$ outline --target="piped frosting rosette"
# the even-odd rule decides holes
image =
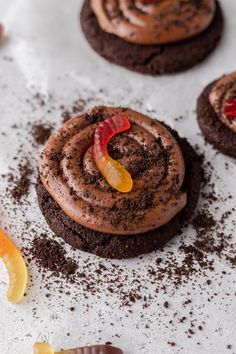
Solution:
[[[221,121],[231,130],[236,133],[236,72],[223,76],[220,80],[216,81],[212,88],[209,96],[209,100],[211,105]]]
[[[111,234],[124,235],[140,234],[159,227],[167,223],[185,207],[187,200],[187,194],[181,190],[185,174],[185,166],[181,150],[177,142],[170,132],[164,125],[130,109],[101,107],[96,107],[88,112],[72,119],[65,123],[61,129],[51,136],[45,147],[40,160],[40,177],[45,188],[68,216],[76,222],[88,228],[98,231]],[[114,137],[110,142],[108,148],[109,155],[127,170],[133,179],[133,189],[127,193],[122,193],[112,188],[98,169],[93,157],[93,147],[95,130],[102,122],[121,113],[126,116],[130,123],[130,129]]]
[[[172,43],[185,40],[194,36],[204,31],[210,24],[214,18],[216,7],[216,0],[122,0],[90,0],[92,8],[96,16],[100,26],[104,31],[115,35],[129,42],[144,45],[158,45]]]

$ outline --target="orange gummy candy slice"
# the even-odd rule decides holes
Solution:
[[[13,303],[17,303],[20,302],[24,295],[26,288],[28,275],[27,274],[27,269],[24,261],[19,251],[11,240],[0,230],[0,255],[5,265],[9,275],[9,285],[8,292],[7,296],[9,301]]]

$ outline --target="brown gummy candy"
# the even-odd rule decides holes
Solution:
[[[120,349],[113,347],[109,345],[95,345],[93,346],[89,346],[81,348],[79,348],[63,352],[61,353],[70,354],[123,354],[123,350],[122,352]]]

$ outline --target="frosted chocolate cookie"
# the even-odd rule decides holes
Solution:
[[[197,116],[199,125],[207,141],[213,145],[217,149],[225,154],[236,158],[236,72],[224,76],[218,80],[208,85],[203,91],[198,99],[197,108]]]
[[[124,108],[96,107],[91,110],[66,122],[61,129],[50,137],[41,156],[39,167],[39,179],[36,187],[39,205],[44,216],[52,230],[75,248],[107,258],[129,258],[156,250],[161,247],[174,236],[191,216],[197,204],[202,175],[200,159],[188,142],[167,126],[140,113]]]
[[[168,73],[174,73],[188,69],[205,59],[213,50],[220,40],[223,28],[223,17],[219,3],[215,0],[108,0],[85,0],[81,12],[81,25],[86,38],[89,43],[94,50],[109,61],[135,71],[153,75]]]

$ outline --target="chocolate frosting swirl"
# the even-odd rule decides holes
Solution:
[[[227,99],[236,99],[236,72],[234,72],[230,74],[222,77],[220,80],[216,81],[216,82],[211,91],[209,96],[209,100],[211,104],[211,105],[221,121],[229,128],[234,132],[236,132],[236,118],[228,117],[224,114],[224,109],[225,103]]]
[[[97,107],[86,113],[72,119],[65,123],[59,131],[52,135],[46,145],[41,157],[39,169],[41,179],[46,189],[69,217],[81,225],[101,232],[121,235],[140,234],[159,227],[167,223],[179,212],[183,209],[186,204],[187,195],[181,189],[185,173],[185,168],[182,153],[175,139],[166,127],[144,115],[129,109],[101,107]],[[116,114],[123,112],[131,122],[131,130],[118,135],[111,140],[109,147],[109,154],[128,170],[132,177],[134,183],[132,191],[124,194],[113,189],[106,181],[98,170],[94,162],[92,152],[94,132],[100,122]]]
[[[205,30],[213,20],[216,8],[216,0],[160,0],[151,2],[138,0],[91,0],[91,6],[96,16],[100,26],[104,31],[120,37],[129,42],[144,45],[156,45],[172,43],[184,40],[192,37]]]

